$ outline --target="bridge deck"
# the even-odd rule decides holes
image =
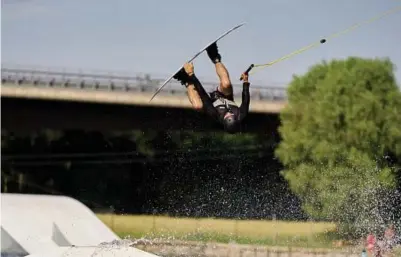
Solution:
[[[5,97],[48,100],[69,101],[129,105],[154,106],[177,108],[191,108],[183,86],[173,82],[169,88],[163,91],[155,98],[150,103],[149,100],[153,93],[162,82],[160,79],[155,79],[135,77],[122,77],[108,75],[82,74],[59,72],[53,72],[32,70],[12,69],[2,68],[2,78],[1,95]],[[251,85],[251,102],[250,111],[262,113],[278,113],[286,105],[285,88],[276,88],[262,87],[255,85]],[[240,105],[242,85],[234,85],[236,90],[235,99]],[[213,83],[204,83],[205,89],[211,91],[216,85]]]

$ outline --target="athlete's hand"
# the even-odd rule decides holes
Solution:
[[[249,82],[248,78],[249,80],[249,75],[245,73],[244,72],[241,76],[241,80],[244,80],[242,81],[248,83]]]
[[[192,76],[194,73],[194,67],[192,63],[185,63],[184,65],[184,69],[186,73],[190,76]]]

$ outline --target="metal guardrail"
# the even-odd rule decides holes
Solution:
[[[153,79],[150,75],[138,76],[125,76],[106,74],[85,73],[77,72],[51,71],[31,69],[11,68],[3,67],[1,70],[2,84],[11,84],[17,86],[26,86],[62,88],[75,88],[83,90],[123,91],[124,92],[138,92],[151,93],[155,92],[160,85],[164,82],[164,79]],[[281,101],[286,100],[286,89],[279,87],[263,87],[255,85],[251,85],[251,98],[256,100],[267,101]],[[173,79],[158,95],[186,95],[185,87]],[[217,83],[203,82],[202,83],[206,90],[210,92],[216,88]],[[242,89],[242,85],[233,85],[241,90],[235,90],[235,96],[241,97]]]

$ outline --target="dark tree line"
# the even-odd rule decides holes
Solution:
[[[31,193],[60,193],[75,197],[97,211],[108,211],[113,208],[118,213],[149,213],[185,216],[204,216],[246,218],[264,218],[297,219],[305,217],[300,209],[298,200],[289,190],[285,182],[279,173],[281,166],[272,153],[278,141],[277,135],[253,135],[245,134],[232,136],[221,133],[199,133],[143,131],[116,132],[105,134],[95,131],[76,131],[43,131],[26,135],[19,135],[6,131],[2,132],[2,167],[3,191]]]

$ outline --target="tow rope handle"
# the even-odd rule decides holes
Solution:
[[[242,74],[241,73],[240,81],[244,80],[243,79],[243,74],[249,75],[248,74],[252,69],[254,66],[254,64],[251,64],[246,71]]]

